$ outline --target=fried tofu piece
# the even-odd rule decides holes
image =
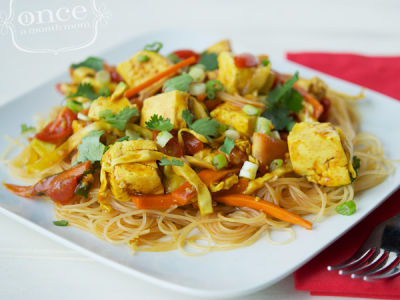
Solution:
[[[132,105],[127,98],[123,97],[115,100],[111,100],[111,97],[99,97],[99,98],[93,101],[90,106],[88,115],[91,119],[96,120],[100,120],[100,115],[99,117],[100,112],[105,111],[103,110],[108,110],[112,111],[112,113],[116,114],[120,112],[122,110],[127,107],[136,107],[136,105]]]
[[[239,68],[235,65],[234,58],[233,54],[229,52],[223,52],[219,54],[218,59],[219,70],[218,73],[218,80],[224,84],[225,91],[231,94],[237,94],[246,95],[256,93],[266,84],[271,68],[271,64],[264,66],[261,63],[259,66],[250,68]]]
[[[232,127],[240,133],[250,138],[253,133],[257,117],[248,115],[244,112],[240,108],[227,103],[224,103],[215,108],[210,114],[212,118],[214,118],[219,122],[227,125]]]
[[[330,123],[308,122],[300,122],[295,125],[288,136],[288,143],[290,158],[295,172],[302,176],[306,176],[307,180],[321,185],[334,187],[349,184],[351,183],[348,167],[349,163],[341,142],[340,134]]]
[[[136,86],[146,81],[150,78],[161,72],[169,67],[170,65],[166,58],[155,52],[151,51],[140,51],[130,59],[121,63],[117,66],[117,70],[120,75],[129,86],[131,88]],[[148,60],[144,62],[140,62],[138,58],[145,55],[148,57]]]
[[[113,161],[124,155],[132,154],[138,150],[158,150],[155,141],[145,140],[133,140],[129,141],[118,142],[110,146],[110,149],[102,156],[101,165],[107,171],[105,177],[115,198],[121,201],[130,201],[130,195],[135,193],[148,194],[162,194],[164,190],[158,170],[158,167],[155,161],[152,161],[144,163],[123,163],[112,166]]]
[[[232,51],[231,47],[230,42],[229,40],[223,40],[219,42],[214,44],[207,49],[206,51],[207,53],[211,53],[213,52],[217,54],[219,54],[222,52],[230,52]]]
[[[159,94],[155,96],[148,98],[144,101],[141,114],[141,119],[140,124],[143,128],[146,126],[145,122],[149,121],[154,114],[161,115],[164,119],[169,118],[171,122],[174,126],[174,129],[178,129],[186,127],[186,123],[182,117],[182,112],[188,108],[188,99],[189,95],[184,92],[175,90],[170,92]]]

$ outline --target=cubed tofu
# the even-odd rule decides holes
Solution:
[[[227,103],[224,103],[215,108],[215,109],[209,114],[219,122],[227,125],[232,127],[240,133],[248,137],[250,137],[253,133],[256,121],[256,116],[250,116],[243,112],[241,108],[232,105]]]
[[[218,73],[218,80],[224,84],[225,91],[231,94],[238,94],[245,95],[252,94],[259,91],[266,83],[271,69],[271,65],[265,66],[261,64],[259,66],[250,68],[239,68],[235,65],[234,58],[233,54],[229,52],[223,52],[219,54],[218,59],[219,70]]]
[[[215,53],[219,54],[222,52],[230,52],[232,51],[231,47],[230,42],[229,40],[223,40],[219,42],[214,44],[207,49],[206,52],[209,53]]]
[[[182,112],[188,108],[188,99],[189,95],[184,92],[175,90],[170,92],[166,93],[159,94],[155,96],[146,99],[143,103],[141,114],[141,119],[140,124],[143,128],[146,126],[145,122],[149,121],[154,114],[161,115],[164,119],[169,118],[175,129],[183,128],[186,127],[186,123],[182,117]]]
[[[127,107],[136,107],[136,105],[132,105],[127,98],[123,97],[113,101],[112,102],[111,97],[99,97],[99,98],[93,101],[90,106],[88,115],[91,119],[96,120],[100,120],[99,113],[105,110],[109,110],[113,112],[115,114],[119,113],[120,111]]]
[[[293,166],[293,170],[299,175],[304,176],[311,182],[326,186],[341,186],[351,183],[348,167],[348,160],[342,145],[339,133],[330,123],[308,122],[300,122],[295,125],[288,136],[288,143],[290,158]]]
[[[164,187],[163,187],[156,162],[152,161],[144,163],[126,163],[118,164],[112,167],[112,162],[123,155],[131,154],[135,151],[140,150],[158,150],[155,141],[145,140],[132,140],[128,141],[118,142],[112,145],[108,151],[106,152],[101,161],[102,168],[106,169],[107,171],[106,177],[112,193],[117,200],[124,201],[130,201],[130,195],[135,193],[148,194],[160,194],[164,192]]]
[[[169,67],[170,65],[166,58],[155,52],[151,51],[141,51],[128,60],[121,63],[116,67],[118,72],[130,88],[134,87],[144,82],[150,78],[161,72]],[[148,57],[148,60],[144,62],[139,62],[138,58],[145,55]]]

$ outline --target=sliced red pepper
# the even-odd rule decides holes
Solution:
[[[77,119],[77,114],[65,106],[58,115],[55,120],[51,122],[41,131],[35,135],[35,138],[47,142],[57,143],[63,139],[69,137],[73,132],[72,125],[72,121]]]
[[[183,59],[183,60],[187,59],[191,57],[195,57],[196,58],[196,62],[195,62],[196,64],[200,56],[199,54],[191,50],[185,49],[180,49],[182,50],[177,50],[172,53],[172,54],[176,55],[179,59]]]
[[[184,142],[184,146],[185,154],[193,155],[199,151],[204,149],[204,144],[199,140],[191,134],[187,132],[182,132],[182,137]]]
[[[250,68],[258,66],[259,62],[258,58],[255,56],[251,54],[247,53],[244,53],[234,56],[234,60],[236,67],[241,68]]]
[[[323,112],[319,118],[319,121],[322,122],[326,122],[328,120],[329,112],[331,105],[331,101],[327,98],[322,98],[320,101],[320,102],[323,107]]]
[[[92,168],[92,165],[90,161],[86,161],[70,169],[58,174],[47,177],[41,180],[33,186],[21,186],[3,183],[5,187],[16,195],[23,197],[31,198],[43,195],[47,196],[57,203],[65,204],[69,202],[74,195],[75,190],[84,173]]]

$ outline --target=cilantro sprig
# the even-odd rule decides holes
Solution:
[[[278,86],[268,94],[267,101],[267,108],[264,113],[263,116],[270,119],[276,130],[287,129],[289,132],[295,123],[291,114],[300,112],[303,107],[303,98],[297,90],[292,87],[298,79],[298,72],[296,72],[294,76],[293,76],[281,86]]]
[[[214,119],[210,119],[209,117],[202,118],[197,120],[193,122],[194,117],[190,112],[189,110],[184,110],[182,113],[182,117],[188,125],[190,129],[204,136],[208,141],[212,141],[212,137],[216,137],[218,134],[219,122]]]
[[[119,113],[115,114],[110,110],[105,110],[100,112],[99,115],[100,118],[114,127],[120,130],[125,130],[127,122],[134,116],[139,116],[139,114],[138,110],[134,107],[125,107],[124,109],[119,112]]]
[[[203,52],[201,55],[198,63],[204,65],[207,71],[212,71],[218,69],[218,63],[217,59],[218,55],[216,53],[212,52],[211,53]]]
[[[162,116],[155,114],[153,115],[152,115],[149,121],[145,122],[146,126],[146,128],[159,131],[171,131],[173,128],[173,124],[172,124],[170,119],[168,118],[164,119]]]
[[[98,96],[94,89],[94,87],[89,83],[80,83],[78,87],[76,92],[68,95],[67,98],[77,97],[79,96],[87,98],[91,100],[94,100],[98,98]]]
[[[184,74],[172,78],[166,81],[163,86],[163,92],[169,92],[175,90],[186,92],[188,92],[190,85],[193,81],[193,79],[189,74],[185,73],[182,73]]]
[[[83,61],[76,64],[72,64],[70,68],[75,69],[79,67],[87,67],[92,69],[96,71],[99,71],[104,69],[104,63],[103,59],[96,57],[89,57]]]
[[[104,152],[108,149],[104,144],[100,142],[100,137],[106,132],[103,130],[92,130],[87,136],[83,138],[81,142],[78,146],[78,157],[77,162],[80,163],[89,160],[93,163],[100,161]]]
[[[176,166],[182,166],[184,165],[183,161],[176,159],[173,158],[170,160],[166,158],[161,158],[160,162],[158,163],[162,166],[169,166],[167,165]]]

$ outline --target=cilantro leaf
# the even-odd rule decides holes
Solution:
[[[292,88],[288,92],[288,93],[285,103],[286,101],[286,105],[289,110],[295,113],[297,113],[301,111],[303,107],[303,98],[301,94],[296,90]]]
[[[102,86],[99,90],[99,95],[105,97],[107,97],[111,95],[111,93],[110,89],[106,86]]]
[[[206,71],[211,71],[217,69],[218,69],[218,64],[217,57],[218,57],[216,53],[212,52],[211,53],[203,52],[201,55],[198,63],[204,65],[206,69]]]
[[[360,159],[356,156],[353,156],[352,163],[354,169],[356,173],[356,177],[352,177],[352,176],[350,173],[351,181],[352,183],[358,176],[358,171],[361,165],[360,163]]]
[[[285,107],[271,106],[273,107],[268,107],[268,109],[264,112],[263,116],[269,119],[270,119],[276,130],[282,130],[286,128],[286,126],[290,124],[293,120],[291,116],[290,117],[289,112],[286,107]]]
[[[218,149],[223,152],[227,155],[229,155],[234,147],[234,141],[228,137],[225,137],[224,144]]]
[[[127,122],[134,116],[139,116],[139,114],[138,110],[134,107],[126,107],[117,114],[115,114],[110,110],[105,110],[100,112],[99,115],[100,119],[101,119],[110,124],[115,128],[119,129],[120,130],[125,130]]]
[[[169,118],[164,119],[162,116],[155,114],[153,115],[152,115],[149,121],[145,122],[147,128],[154,130],[163,131],[170,131],[173,129],[173,125],[170,120]]]
[[[188,126],[190,126],[193,122],[194,117],[192,113],[187,109],[186,108],[183,112],[182,110],[182,118],[184,119]]]
[[[68,95],[67,98],[77,97],[80,96],[85,97],[91,100],[94,100],[98,98],[98,96],[93,87],[90,83],[80,83],[78,87],[76,92]]]
[[[36,130],[35,127],[26,125],[27,124],[21,124],[21,134],[23,134],[29,132],[34,132]]]
[[[268,94],[268,102],[272,104],[274,104],[278,102],[292,87],[294,84],[298,79],[298,73],[297,71],[294,75],[281,86],[278,86]]]
[[[99,71],[104,69],[103,63],[104,63],[103,59],[95,57],[89,57],[83,61],[76,64],[72,64],[70,68],[75,69],[79,67],[87,67],[92,69],[96,71]]]
[[[172,159],[170,160],[165,158],[161,158],[160,163],[158,163],[162,166],[166,166],[170,165],[177,166],[182,166],[184,165],[183,161],[176,159]]]
[[[179,58],[177,58],[179,57],[172,53],[168,55],[167,58],[168,59],[170,60],[175,64],[183,60]]]
[[[79,163],[89,160],[93,163],[101,160],[102,156],[106,149],[106,146],[100,142],[100,137],[106,132],[103,130],[92,130],[87,136],[83,138],[81,142],[78,146],[78,153],[79,155],[77,161]]]
[[[163,86],[163,92],[169,92],[175,90],[186,92],[189,90],[189,87],[193,80],[193,79],[189,74],[185,73],[182,73],[184,74],[172,78],[166,81]]]
[[[211,137],[214,137],[218,135],[218,131],[220,124],[219,122],[214,119],[210,119],[209,117],[202,118],[197,120],[193,122],[194,117],[192,113],[188,110],[187,109],[182,112],[182,117],[185,121],[190,129],[204,136],[207,140],[211,141]]]

